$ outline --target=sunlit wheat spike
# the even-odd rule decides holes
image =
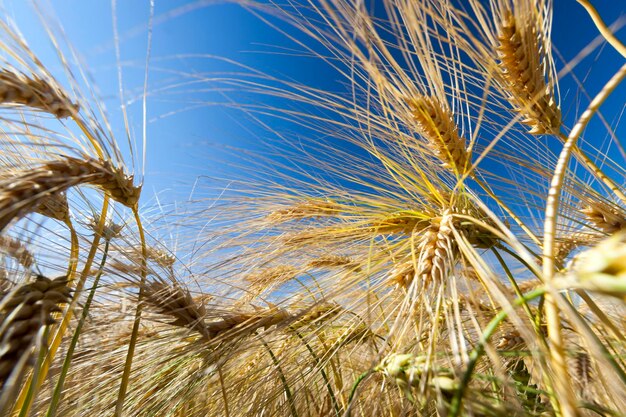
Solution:
[[[66,221],[69,217],[69,205],[67,200],[67,196],[65,192],[60,192],[51,194],[44,198],[42,200],[36,209],[35,212],[44,216],[61,221]]]
[[[119,237],[124,227],[124,224],[118,224],[114,222],[109,218],[105,219],[104,226],[101,231],[99,226],[100,222],[100,216],[96,213],[93,218],[90,219],[86,226],[90,229],[95,233],[100,233],[105,240],[109,241],[114,238]],[[135,249],[136,252],[141,252],[141,249]]]
[[[597,229],[608,234],[612,234],[626,229],[626,217],[624,211],[619,209],[604,202],[593,202],[582,209],[581,212],[585,215],[587,220]]]
[[[197,303],[188,291],[177,285],[171,285],[156,281],[149,281],[144,288],[144,301],[158,313],[167,316],[171,317],[175,320],[168,323],[175,326],[184,327],[198,332],[204,339],[209,340],[212,336],[204,322],[207,313],[204,306]]]
[[[7,294],[0,304],[0,309],[2,316],[2,323],[0,329],[0,386],[4,383],[13,371],[15,366],[24,355],[29,355],[39,329],[55,322],[51,313],[61,311],[60,304],[67,303],[70,298],[70,289],[67,285],[66,277],[59,277],[52,280],[39,275],[34,282],[24,284]]]
[[[442,216],[432,219],[431,224],[425,231],[420,241],[417,276],[424,281],[424,286],[431,282],[441,282],[445,280],[450,270],[450,266],[455,256],[455,251],[452,239],[452,217],[449,211],[445,211]]]
[[[205,323],[211,339],[226,339],[231,337],[236,338],[244,337],[250,335],[261,328],[265,329],[282,324],[287,324],[294,320],[294,316],[285,310],[272,305],[271,307],[263,309],[258,309],[253,313],[229,313],[222,315],[218,320]]]
[[[17,174],[16,178],[9,181],[4,181],[0,190],[0,231],[4,229],[13,219],[18,219],[29,213],[38,210],[42,202],[47,200],[52,194],[63,191],[72,186],[79,184],[85,180],[84,176],[79,173],[70,176],[66,169],[59,170],[49,169],[48,166]]]
[[[267,216],[267,219],[273,222],[282,222],[307,218],[312,218],[326,216],[331,216],[339,214],[341,210],[341,206],[329,200],[317,200],[311,199],[311,200],[300,202],[291,206],[274,211]]]
[[[141,187],[133,185],[134,177],[125,173],[122,168],[115,167],[108,161],[104,161],[93,159],[80,159],[66,156],[65,160],[55,161],[50,162],[44,165],[44,168],[55,172],[64,173],[68,176],[73,177],[81,176],[86,178],[87,182],[92,185],[96,186],[106,192],[116,201],[131,208],[137,205],[141,192]]]
[[[71,102],[65,93],[51,81],[46,80],[34,74],[30,76],[13,69],[4,68],[0,70],[0,103],[9,104],[18,104],[42,110],[59,118],[66,118],[78,111],[78,105]]]
[[[140,195],[141,188],[133,186],[133,177],[125,175],[121,169],[113,168],[109,162],[101,162],[93,159],[81,160],[76,158],[68,157],[61,160],[48,162],[37,168],[18,174],[15,179],[7,180],[0,184],[0,232],[15,218],[19,218],[40,208],[42,203],[46,203],[53,194],[62,192],[71,187],[83,183],[94,185],[106,192],[115,200],[130,207],[134,207],[137,203]]]
[[[530,15],[519,16],[517,20],[515,15],[509,11],[505,13],[499,29],[498,46],[499,65],[508,90],[509,100],[513,105],[524,117],[522,122],[530,127],[530,134],[558,134],[561,124],[561,115],[560,110],[553,94],[553,89],[545,80],[545,56],[541,49],[539,36],[534,23]]]
[[[435,154],[442,161],[444,166],[448,168],[453,169],[459,174],[463,174],[467,168],[469,156],[466,148],[465,139],[459,136],[458,129],[452,115],[446,106],[442,105],[436,98],[427,96],[422,96],[408,100],[412,109],[412,113],[419,129],[419,133],[426,139],[433,148]]]
[[[412,216],[399,214],[390,216],[372,223],[373,232],[379,234],[390,234],[401,233],[409,235],[428,226],[428,223],[419,218]]]
[[[591,232],[576,232],[558,239],[555,244],[555,251],[554,255],[556,262],[563,263],[571,253],[580,247],[589,246],[599,241],[603,236],[601,233],[593,231]]]
[[[298,315],[297,321],[295,321],[290,327],[296,329],[300,327],[314,324],[315,325],[320,325],[329,320],[339,315],[343,310],[338,304],[326,302],[321,302],[311,308],[301,311]]]
[[[0,235],[0,249],[8,255],[12,257],[16,260],[25,268],[30,268],[34,262],[34,258],[30,251],[22,244],[19,240],[9,236]]]
[[[165,250],[151,246],[146,246],[146,258],[154,262],[158,265],[164,268],[171,268],[175,264],[176,260],[175,256],[174,256]],[[136,248],[136,253],[140,260],[143,255],[140,248]]]
[[[557,280],[559,287],[568,288],[579,288],[626,300],[626,235],[624,231],[613,235],[578,255],[574,264],[570,270]]]
[[[287,265],[279,265],[281,266],[272,267],[260,270],[260,271],[249,274],[245,276],[245,280],[251,283],[256,288],[263,288],[275,284],[279,284],[291,280],[297,276],[297,270],[295,267]]]
[[[312,268],[320,268],[343,267],[352,267],[356,265],[355,261],[351,258],[347,256],[335,255],[324,255],[326,256],[321,256],[309,262],[307,265]]]

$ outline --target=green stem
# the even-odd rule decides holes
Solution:
[[[133,358],[138,337],[142,311],[142,304],[145,284],[147,273],[147,251],[144,231],[139,214],[138,207],[134,207],[133,212],[140,237],[142,253],[141,272],[141,277],[139,285],[138,301],[135,312],[135,316],[124,367],[114,415],[116,417],[122,417],[124,402],[126,396],[127,390],[129,384]]]
[[[348,403],[344,417],[350,417],[351,408],[352,402],[356,394],[356,392],[359,386],[364,379],[374,372],[374,371],[375,370],[371,369],[361,374],[355,381],[353,385],[348,399]]]
[[[471,351],[468,364],[458,389],[455,393],[451,403],[449,417],[458,417],[460,412],[465,391],[469,384],[478,361],[485,352],[485,346],[502,321],[509,316],[510,311],[500,311],[490,322],[483,333],[477,346]],[[517,307],[523,305],[532,300],[541,296],[546,292],[546,288],[538,288],[518,299],[513,302],[512,306]]]
[[[78,341],[80,333],[88,315],[89,309],[96,292],[97,286],[102,275],[107,258],[110,241],[106,238],[104,250],[101,262],[99,266],[98,273],[94,280],[93,285],[83,308],[81,316],[68,349],[56,387],[51,400],[46,417],[51,417],[55,416],[64,385],[65,379],[72,361],[74,351]]]
[[[278,360],[269,346],[265,341],[261,339],[262,344],[263,344],[271,358],[273,363],[278,371],[279,377],[283,386],[287,400],[289,404],[290,410],[292,417],[298,417],[297,411],[295,405],[294,399],[285,376],[279,363]]]
[[[292,329],[299,339],[301,340],[312,356],[314,360],[316,365],[319,369],[322,377],[324,381],[335,410],[335,415],[338,416],[340,415],[340,408],[333,391],[329,380],[327,375],[322,366],[320,360],[301,334],[296,330]]]

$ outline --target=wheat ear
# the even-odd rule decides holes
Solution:
[[[260,328],[268,328],[294,319],[295,317],[284,310],[274,306],[264,309],[257,308],[254,313],[226,313],[220,316],[218,320],[207,322],[208,313],[206,308],[195,301],[188,292],[179,286],[154,281],[144,284],[143,301],[157,313],[174,318],[169,324],[194,330],[198,332],[204,340],[210,342],[223,340],[227,336],[242,337],[253,333]]]
[[[68,157],[62,160],[48,162],[36,169],[20,174],[17,178],[2,184],[0,195],[0,231],[4,229],[12,219],[21,217],[31,212],[40,210],[41,204],[47,203],[53,194],[62,192],[71,187],[83,183],[91,184],[103,190],[115,200],[129,207],[134,207],[137,203],[142,189],[133,185],[133,177],[125,175],[120,168],[115,168],[108,162],[104,162],[93,159],[81,160],[76,158]]]
[[[196,302],[188,291],[177,285],[168,285],[157,281],[147,282],[144,288],[144,302],[151,306],[157,313],[174,318],[169,324],[176,326],[184,327],[198,332],[204,339],[208,340],[211,338],[211,334],[204,321],[207,314],[206,310],[203,305]]]
[[[35,211],[37,213],[50,218],[61,221],[67,221],[69,218],[69,205],[67,200],[67,196],[65,192],[60,192],[51,194],[43,198]]]
[[[357,263],[351,258],[347,256],[335,255],[325,255],[317,258],[309,262],[307,266],[311,268],[325,268],[340,267],[344,267],[348,268],[357,266]]]
[[[599,230],[608,234],[612,234],[626,229],[626,217],[623,211],[604,202],[592,202],[581,210],[591,224]]]
[[[291,206],[279,209],[272,212],[265,218],[271,222],[283,222],[308,218],[314,218],[331,216],[339,214],[341,210],[341,206],[329,200],[321,200],[310,199],[310,200],[299,202]]]
[[[23,355],[28,355],[31,347],[35,341],[39,329],[55,322],[52,316],[52,312],[62,312],[58,304],[68,303],[70,296],[70,290],[67,286],[66,277],[60,277],[52,280],[39,275],[35,281],[21,286],[7,295],[0,304],[0,310],[2,314],[2,324],[0,328],[0,339],[2,348],[0,352],[0,386],[4,384],[13,371],[15,364],[19,363]]]
[[[446,210],[441,217],[433,218],[430,226],[425,232],[421,239],[419,247],[420,255],[419,253],[417,276],[424,281],[424,286],[428,285],[432,281],[437,282],[441,282],[446,279],[450,268],[449,266],[455,255],[455,249],[452,243],[452,215]]]
[[[27,269],[32,266],[34,262],[34,258],[30,251],[18,240],[9,236],[0,235],[0,248],[6,253],[18,261],[20,265]]]
[[[29,76],[14,69],[5,68],[0,70],[0,103],[9,104],[18,104],[41,110],[51,114],[59,118],[66,118],[78,112],[78,105],[72,102],[63,91],[52,82],[44,79],[34,74]]]
[[[509,100],[518,112],[524,116],[522,123],[530,126],[530,134],[558,134],[561,124],[561,113],[553,94],[553,89],[546,81],[545,55],[540,48],[540,38],[530,15],[525,22],[516,21],[514,14],[509,11],[504,14],[499,30],[497,53],[499,57],[499,66],[504,81],[509,92]]]
[[[468,166],[468,154],[465,143],[465,139],[459,136],[458,129],[451,113],[440,101],[433,97],[427,96],[422,96],[408,100],[412,110],[412,114],[417,124],[420,133],[428,142],[432,147],[437,157],[442,161],[444,166],[454,170],[460,175],[464,174]]]

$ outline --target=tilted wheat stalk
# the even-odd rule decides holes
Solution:
[[[141,191],[140,187],[133,186],[133,176],[127,176],[120,168],[115,168],[108,162],[103,162],[92,159],[83,160],[70,157],[64,159],[48,162],[32,170],[18,174],[16,179],[2,181],[0,192],[0,231],[4,229],[13,219],[22,217],[31,212],[40,210],[41,204],[48,202],[52,195],[63,192],[69,188],[81,184],[89,184],[100,188],[115,200],[129,207],[133,207],[137,204]]]
[[[59,118],[66,118],[78,112],[78,105],[71,102],[63,90],[57,86],[52,80],[47,80],[34,74],[28,75],[11,68],[0,69],[0,103],[7,104],[18,104],[38,109],[51,114]]]

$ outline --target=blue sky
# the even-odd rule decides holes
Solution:
[[[232,71],[235,67],[210,56],[227,58],[275,76],[291,78],[308,85],[340,91],[341,87],[332,71],[319,60],[265,53],[279,47],[294,47],[286,38],[239,5],[220,2],[202,7],[194,7],[198,1],[168,0],[155,0],[156,24],[153,31],[150,90],[187,78],[174,72],[205,74]],[[148,98],[148,138],[145,195],[166,190],[177,190],[163,194],[165,200],[175,195],[179,199],[188,193],[195,178],[201,175],[227,175],[237,170],[229,165],[231,156],[221,151],[226,145],[257,150],[259,137],[269,134],[258,129],[238,111],[215,105],[197,106],[198,101],[223,101],[224,97],[210,89],[212,83],[206,83],[201,91],[172,95],[168,89]],[[116,58],[114,44],[112,2],[105,0],[50,0],[42,3],[42,9],[49,19],[51,9],[92,75],[109,110],[110,118],[120,142],[125,140],[119,105]],[[147,48],[148,0],[118,0],[116,12],[126,99],[139,97],[143,84],[143,69]],[[598,34],[584,10],[573,0],[555,0],[553,42],[566,61],[570,60]],[[23,0],[4,0],[2,4],[8,14],[14,17],[31,46],[53,70],[58,64],[28,2]],[[586,86],[593,95],[624,61],[616,53],[606,47],[593,52],[575,72],[582,78],[590,71]],[[626,15],[626,0],[595,0],[594,3],[608,24]],[[131,129],[136,140],[141,140],[141,102],[135,100],[129,107]],[[610,121],[623,109],[625,89],[616,92],[607,106]],[[573,98],[576,91],[569,78],[562,81],[562,102],[577,103]],[[617,35],[626,42],[626,29],[622,29]],[[277,130],[287,126],[274,120]],[[191,8],[187,13],[180,13],[186,6]]]

